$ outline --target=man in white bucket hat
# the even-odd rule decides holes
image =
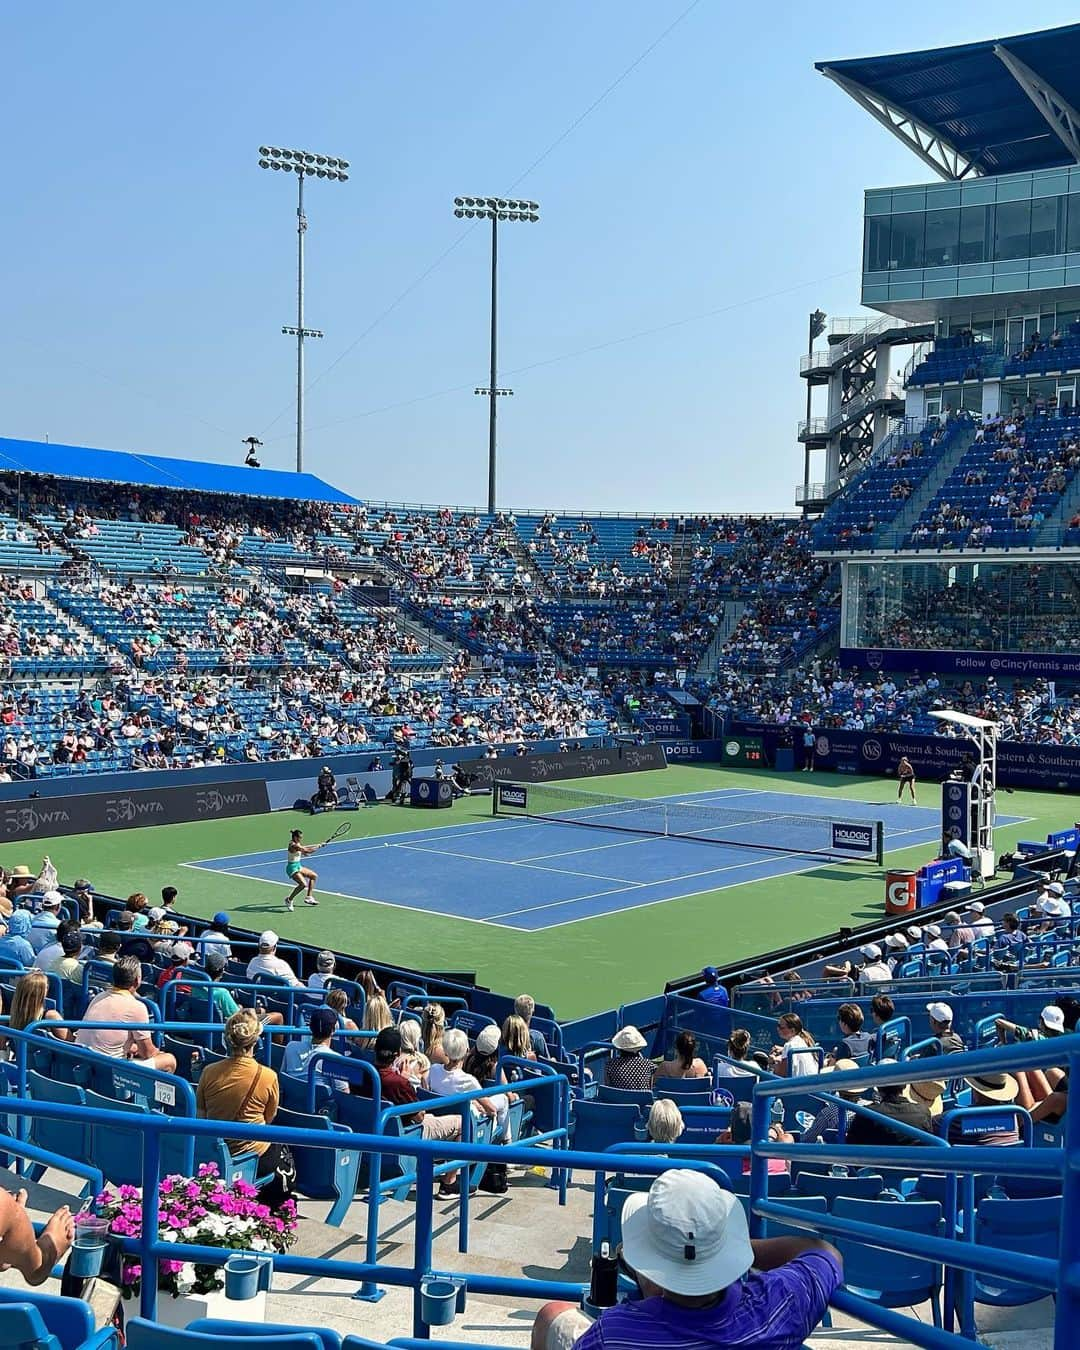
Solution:
[[[703,1173],[678,1168],[659,1175],[648,1192],[629,1195],[623,1208],[621,1267],[637,1281],[644,1298],[606,1309],[595,1323],[570,1304],[547,1304],[536,1317],[531,1350],[634,1350],[698,1345],[718,1348],[768,1344],[771,1350],[797,1350],[822,1319],[831,1296],[842,1281],[842,1259],[834,1247],[819,1239],[779,1238],[751,1241],[741,1201]]]

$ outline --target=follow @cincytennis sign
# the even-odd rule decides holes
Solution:
[[[0,839],[13,841],[244,816],[268,811],[269,805],[265,783],[259,779],[167,788],[40,798],[0,805]]]

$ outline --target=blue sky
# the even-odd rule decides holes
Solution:
[[[9,146],[1,236],[6,264],[1,434],[210,459],[240,458],[242,436],[260,435],[267,465],[292,466],[294,350],[279,330],[295,313],[295,184],[256,167],[259,143],[302,146],[351,160],[348,184],[313,183],[308,196],[308,323],[327,334],[308,348],[307,467],[364,497],[462,504],[481,502],[486,488],[486,409],[471,389],[486,380],[488,238],[451,213],[455,193],[519,193],[542,203],[539,225],[508,225],[500,235],[500,380],[517,391],[500,406],[501,502],[518,506],[786,511],[802,466],[794,431],[805,397],[796,371],[810,308],[856,315],[863,187],[927,180],[924,166],[813,69],[813,61],[985,38],[1072,21],[1068,4],[948,4],[912,0],[900,9],[788,3],[763,7],[690,0],[416,0],[406,5],[335,1],[165,5],[57,3],[9,9],[4,19],[5,75],[0,97]]]

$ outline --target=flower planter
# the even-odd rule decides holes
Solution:
[[[201,1294],[191,1293],[177,1298],[167,1292],[158,1290],[156,1321],[163,1325],[177,1329],[184,1329],[193,1321],[200,1318],[212,1318],[232,1321],[265,1322],[266,1292],[260,1291],[251,1299],[240,1301],[227,1299],[224,1290]],[[123,1304],[126,1319],[139,1315],[139,1297],[124,1297]]]

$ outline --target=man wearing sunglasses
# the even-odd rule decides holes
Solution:
[[[687,1347],[769,1346],[769,1350],[797,1350],[820,1322],[843,1275],[840,1253],[826,1241],[793,1237],[750,1240],[745,1214],[739,1199],[702,1173],[674,1168],[657,1177],[648,1193],[632,1194],[623,1207],[620,1269],[636,1281],[643,1297],[608,1307],[594,1323],[569,1303],[551,1303],[540,1310],[533,1328],[531,1350],[639,1350]]]

